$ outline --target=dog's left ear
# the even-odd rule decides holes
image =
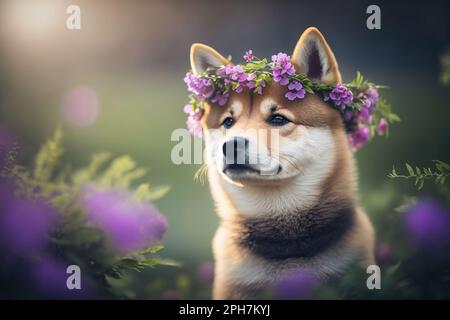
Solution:
[[[212,48],[206,45],[198,43],[194,43],[191,47],[190,56],[191,67],[194,74],[198,75],[202,73],[209,67],[220,67],[229,63],[229,61],[215,50]]]
[[[305,74],[310,78],[317,81],[329,84],[336,84],[342,82],[341,77],[335,57],[332,51],[323,36],[317,28],[311,27],[304,31],[297,43],[292,56],[292,62],[298,71]]]

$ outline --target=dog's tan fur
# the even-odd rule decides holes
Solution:
[[[227,138],[250,129],[265,129],[269,132],[273,129],[265,119],[271,114],[281,114],[292,122],[279,128],[281,153],[286,157],[280,160],[284,170],[280,176],[272,177],[245,176],[229,177],[221,172],[220,161],[208,163],[208,177],[211,190],[221,222],[213,241],[213,249],[216,262],[213,296],[217,299],[230,299],[253,298],[287,272],[300,268],[312,269],[323,279],[342,274],[351,262],[358,261],[365,267],[373,263],[374,232],[367,216],[357,204],[357,184],[355,163],[347,139],[340,114],[316,95],[308,95],[303,100],[289,101],[284,96],[286,89],[273,81],[260,96],[247,91],[240,94],[232,93],[225,107],[205,103],[205,113],[202,122],[204,128],[206,144],[217,150]],[[322,69],[319,81],[334,84],[342,81],[335,57],[322,35],[316,28],[309,28],[302,35],[295,48],[292,59],[297,71],[310,73],[306,58],[314,48],[309,45],[318,46]],[[298,250],[303,250],[301,242],[295,232],[304,233],[312,244],[303,251],[292,251],[296,255],[278,257],[273,250],[264,255],[265,248],[260,246],[254,247],[252,241],[255,231],[257,237],[265,238],[283,241],[300,241]],[[199,73],[209,65],[224,65],[228,61],[216,51],[204,45],[194,44],[191,50],[191,63],[194,72]],[[313,230],[320,230],[322,221],[332,227],[332,223],[340,221],[340,214],[347,214],[351,222],[342,226],[342,234],[338,233],[332,243],[325,246],[320,242],[315,243]],[[216,142],[208,133],[208,129],[221,129],[225,139]],[[224,118],[231,115],[235,118],[235,125],[228,130],[220,127]],[[266,148],[270,150],[273,142],[268,138]],[[214,152],[213,159],[219,157]],[[316,247],[322,249],[312,252]]]

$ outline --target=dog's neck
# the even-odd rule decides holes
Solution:
[[[311,209],[292,213],[288,215],[282,215],[271,217],[250,218],[238,219],[233,223],[230,224],[235,243],[257,255],[270,260],[279,260],[291,258],[309,258],[317,255],[338,242],[350,230],[354,223],[355,209],[353,203],[342,203],[337,207],[333,204],[321,204]]]

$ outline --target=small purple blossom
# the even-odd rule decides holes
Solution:
[[[365,92],[361,92],[358,96],[360,99],[363,105],[363,107],[367,109],[370,114],[372,114],[375,110],[376,104],[378,100],[379,96],[378,90],[372,87],[369,87]]]
[[[184,80],[188,87],[188,90],[193,93],[196,97],[196,98],[200,100],[209,98],[212,94],[214,90],[213,89],[213,85],[210,79],[203,79],[191,73],[187,73],[184,79]]]
[[[190,133],[195,136],[202,137],[202,133],[203,131],[202,126],[200,121],[195,118],[198,118],[199,117],[199,113],[201,111],[197,111],[199,112],[193,114],[194,115],[189,115],[186,122],[186,126],[189,132]]]
[[[257,89],[257,91],[258,95],[262,95],[263,88],[267,87],[266,86],[266,82],[263,80],[262,80],[259,85]]]
[[[375,106],[378,100],[379,96],[378,90],[377,89],[373,87],[369,87],[365,92],[368,98],[372,103],[372,106]]]
[[[368,108],[363,107],[363,108],[360,109],[358,114],[357,117],[357,121],[360,122],[364,122],[370,124],[372,121],[372,116]]]
[[[202,126],[201,124],[202,110],[201,108],[197,108],[194,112],[194,107],[190,104],[186,104],[183,109],[184,112],[188,114],[188,117],[186,121],[186,126],[191,135],[202,137]]]
[[[296,99],[303,99],[305,96],[306,92],[302,85],[300,81],[294,81],[290,83],[289,82],[288,89],[291,91],[288,91],[285,95],[285,97],[291,101],[295,100]]]
[[[228,92],[222,93],[224,92],[217,91],[210,100],[212,103],[216,103],[220,105],[220,106],[224,106],[227,102],[229,97],[229,93]]]
[[[289,273],[285,275],[274,284],[273,291],[275,298],[290,300],[295,299],[302,299],[306,298],[311,295],[314,290],[319,284],[319,280],[316,274],[312,270],[306,269],[301,269]]]
[[[387,132],[389,125],[386,119],[385,118],[381,118],[378,123],[377,126],[377,131],[378,135],[382,136]]]
[[[110,190],[101,190],[91,186],[86,187],[82,198],[82,202],[87,211],[88,220],[105,232],[109,239],[112,247],[120,253],[127,254],[150,247],[158,242],[163,236],[167,228],[167,219],[157,211],[151,204],[137,201],[129,193]]]
[[[355,131],[350,133],[348,136],[349,142],[354,152],[361,148],[369,139],[370,137],[370,132],[369,128],[365,126],[360,124]]]
[[[253,51],[251,50],[247,50],[249,51],[246,51],[243,57],[246,62],[248,62],[248,63],[253,61],[255,57],[254,58]]]
[[[332,100],[336,106],[344,106],[349,104],[352,103],[353,99],[353,94],[346,86],[342,84],[338,84],[329,94],[326,98],[325,96],[325,101]]]
[[[290,82],[288,76],[291,75],[295,74],[295,70],[293,65],[292,64],[290,59],[292,58],[286,54],[281,52],[276,55],[273,55],[272,58],[273,66],[272,71],[274,79],[274,81],[278,82],[282,85],[286,85]]]
[[[343,118],[345,123],[351,123],[353,121],[354,117],[354,112],[350,110],[345,110],[343,114]]]
[[[254,81],[252,81],[256,78],[256,74],[247,75],[241,65],[234,66],[229,64],[222,68],[217,71],[217,75],[224,78],[224,83],[229,84],[234,83],[233,90],[238,93],[242,93],[246,88],[253,89],[256,85]]]
[[[432,199],[425,199],[419,201],[408,210],[404,217],[404,221],[407,233],[409,237],[411,244],[417,249],[434,254],[442,254],[450,252],[450,211],[440,203]]]

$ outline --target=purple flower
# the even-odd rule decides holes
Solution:
[[[202,113],[202,108],[197,108],[194,112],[193,106],[190,104],[186,104],[183,109],[184,112],[188,114],[188,119],[187,117],[186,125],[188,130],[192,135],[201,137],[202,133],[202,127],[201,123]],[[220,100],[219,103],[220,105]]]
[[[301,269],[287,274],[282,277],[275,284],[273,288],[273,292],[275,297],[281,299],[303,299],[308,297],[319,284],[319,280],[316,274],[312,270],[306,269]]]
[[[224,106],[227,102],[229,97],[229,93],[228,92],[222,93],[224,92],[217,91],[214,95],[210,100],[212,103],[216,103],[220,105],[220,106]]]
[[[343,114],[343,116],[344,122],[349,123],[351,123],[353,121],[354,117],[354,113],[350,110],[345,110]]]
[[[184,113],[189,114],[192,112],[193,112],[193,105],[190,104],[186,104],[183,108]]]
[[[280,52],[277,55],[273,55],[272,58],[273,65],[272,70],[274,81],[278,82],[282,85],[286,85],[290,82],[288,76],[291,75],[295,74],[295,70],[288,55]]]
[[[266,82],[263,80],[262,80],[259,85],[257,89],[257,91],[258,95],[262,95],[263,88],[267,87],[266,86]]]
[[[253,61],[255,57],[254,58],[253,51],[251,50],[247,50],[249,51],[246,51],[244,56],[243,57],[246,62],[248,62],[248,63]]]
[[[163,236],[167,228],[167,223],[166,218],[159,213],[151,204],[134,200],[131,194],[123,192],[109,190],[105,191],[91,187],[87,187],[82,198],[82,202],[87,211],[88,220],[106,233],[114,249],[123,254],[127,254],[150,247],[158,242]]]
[[[256,87],[256,82],[253,80],[256,78],[256,74],[254,73],[247,75],[247,87],[250,89],[252,89]]]
[[[210,79],[203,79],[191,73],[187,73],[184,79],[184,80],[188,87],[188,90],[193,93],[196,97],[196,98],[200,100],[209,98],[212,94],[214,90],[213,89],[213,85]]]
[[[198,267],[197,273],[197,277],[200,282],[207,285],[211,285],[213,283],[214,277],[214,264],[211,262],[205,262]]]
[[[434,254],[450,253],[450,214],[449,210],[438,202],[432,199],[425,199],[419,201],[408,210],[405,215],[404,218],[405,227],[411,243],[417,249]]]
[[[379,96],[378,90],[376,88],[370,87],[366,90],[365,94],[371,102],[373,107],[375,106],[378,100]]]
[[[360,124],[355,131],[350,133],[348,136],[349,142],[354,152],[361,148],[369,139],[370,137],[370,132],[369,128],[365,126]]]
[[[329,94],[324,100],[327,101],[330,99],[333,101],[336,106],[344,106],[349,104],[352,103],[353,99],[353,94],[346,86],[342,84],[338,84]]]
[[[363,107],[363,108],[360,109],[357,115],[357,121],[360,122],[365,122],[369,124],[370,124],[372,120],[372,116],[368,108]]]
[[[293,81],[288,85],[288,89],[291,91],[288,91],[285,95],[286,98],[292,101],[296,99],[303,99],[305,96],[306,92],[304,89],[302,84],[298,81]]]
[[[237,84],[232,89],[238,93],[243,92],[246,88],[254,86],[252,82],[257,75],[251,74],[253,75],[247,75],[244,70],[240,65],[234,66],[229,64],[224,67],[218,70],[217,73],[220,77],[224,78],[224,81],[226,84],[233,83]]]
[[[6,182],[2,182],[0,188],[0,196],[1,200],[0,209],[0,239],[1,245],[5,246],[7,250],[13,254],[28,256],[39,252],[47,246],[48,242],[48,234],[55,225],[57,221],[57,214],[53,207],[43,200],[33,200],[25,198],[17,198],[13,196],[14,185]]]
[[[377,131],[378,135],[382,136],[387,132],[389,125],[385,118],[381,118],[379,121],[379,123],[377,125]]]
[[[188,130],[190,133],[191,134],[195,136],[202,137],[202,133],[203,131],[201,123],[199,117],[201,117],[200,112],[202,111],[197,111],[197,112],[193,114],[188,116],[186,123],[186,126]]]
[[[359,94],[358,97],[360,98],[363,105],[368,111],[371,115],[375,110],[375,107],[378,100],[379,95],[378,91],[374,88],[373,87],[369,87],[366,91]]]

